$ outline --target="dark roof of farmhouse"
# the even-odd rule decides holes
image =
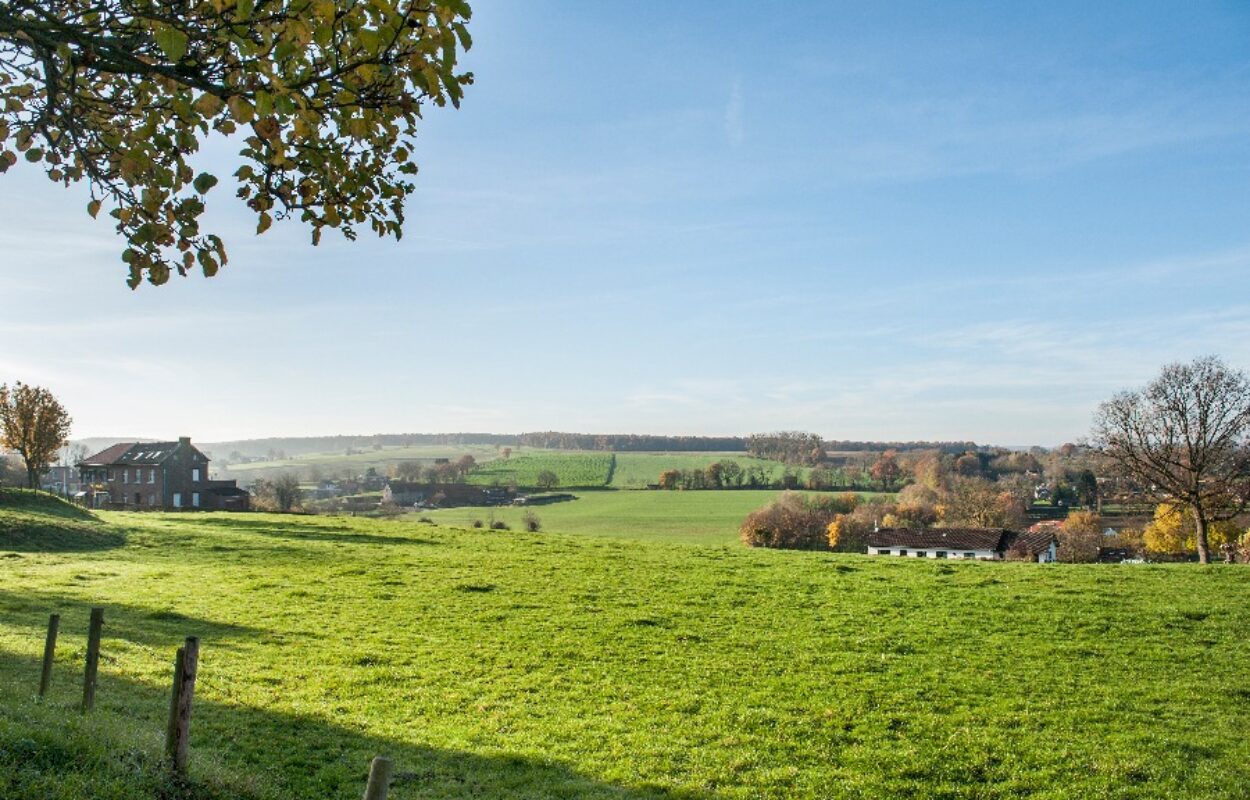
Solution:
[[[928,548],[960,550],[1002,550],[1006,548],[1005,542],[1014,532],[1003,528],[882,528],[868,535],[868,545],[872,547],[900,547],[924,549]]]
[[[1018,532],[1003,528],[953,528],[883,528],[873,532],[867,538],[867,546],[877,548],[903,548],[949,550],[980,550],[1005,551],[1016,545],[1022,545],[1029,553],[1039,553],[1047,548],[1056,537],[1049,531],[1027,532]]]
[[[118,443],[82,460],[78,466],[136,466],[155,465],[164,463],[183,442],[170,442]],[[195,452],[204,458],[202,453],[192,446],[187,444]]]

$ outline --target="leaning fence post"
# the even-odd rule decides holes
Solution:
[[[45,696],[50,686],[60,615],[56,614],[51,614],[49,619],[43,659],[39,690],[40,699]]]
[[[82,708],[86,712],[92,709],[94,703],[97,679],[101,633],[104,620],[104,609],[99,607],[91,608],[84,680]]]
[[[198,652],[199,642],[197,637],[187,637],[183,647],[178,649],[176,654],[166,742],[166,756],[174,772],[179,773],[185,772],[189,751],[189,729],[198,661]]]
[[[372,759],[367,785],[364,796],[364,800],[386,800],[392,775],[393,764],[390,759],[379,756]]]

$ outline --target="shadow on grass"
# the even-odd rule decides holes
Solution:
[[[85,646],[85,635],[92,606],[100,606],[105,608],[105,626],[103,632],[105,638],[123,639],[151,647],[168,647],[172,653],[188,635],[221,641],[230,639],[268,635],[268,631],[252,627],[187,616],[174,611],[105,601],[95,602],[78,597],[46,592],[0,590],[0,615],[9,625],[29,627],[32,641],[43,642],[50,613],[60,613],[60,641],[67,645],[72,641]]]
[[[483,754],[433,747],[369,735],[323,719],[205,701],[200,695],[196,699],[191,728],[191,766],[186,780],[170,781],[161,764],[160,749],[168,706],[167,691],[114,677],[102,681],[95,711],[85,716],[76,710],[77,693],[55,691],[45,704],[36,704],[27,687],[36,684],[40,667],[36,660],[0,650],[0,777],[0,787],[10,796],[58,800],[99,795],[107,788],[111,797],[151,797],[166,800],[277,800],[283,798],[359,798],[372,756],[385,755],[395,762],[390,799],[421,798],[426,800],[587,798],[598,800],[713,800],[715,794],[644,785],[624,786],[598,780],[554,760],[507,754]],[[212,674],[211,643],[201,656],[201,678]],[[74,787],[72,794],[47,787]]]
[[[104,522],[90,512],[45,492],[12,488],[0,490],[0,550],[27,552],[79,552],[109,549],[124,545],[127,539],[122,531]]]
[[[362,532],[357,529],[343,525],[323,524],[308,525],[306,517],[297,517],[299,523],[290,527],[268,520],[255,520],[215,517],[199,519],[193,517],[189,520],[197,526],[211,529],[218,528],[249,534],[298,541],[332,542],[355,544],[371,544],[392,546],[437,545],[436,541],[408,535],[398,531],[392,537]]]

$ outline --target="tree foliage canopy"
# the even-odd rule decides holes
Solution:
[[[255,214],[260,234],[276,220],[295,217],[310,226],[314,245],[328,227],[353,240],[363,226],[382,236],[402,236],[404,199],[414,190],[414,138],[423,103],[458,105],[472,73],[456,73],[458,52],[471,46],[466,0],[8,0],[0,5],[0,173],[23,160],[42,166],[51,180],[67,185],[87,181],[91,216],[106,210],[126,244],[123,254],[132,288],[144,280],[158,285],[198,267],[209,277],[227,262],[223,239],[200,228],[206,197],[220,176],[197,171],[190,162],[210,133],[221,134],[241,144],[236,193]]]
[[[51,465],[57,450],[67,442],[71,426],[71,419],[62,405],[47,389],[18,382],[10,389],[7,385],[0,385],[0,444],[19,453],[25,462],[29,488],[37,488],[39,476]]]
[[[1214,357],[1203,357],[1189,364],[1169,364],[1144,390],[1123,392],[1101,405],[1094,421],[1093,439],[1101,451],[1161,502],[1178,503],[1192,511],[1196,546],[1201,563],[1209,562],[1208,523],[1230,519],[1246,509],[1250,494],[1250,378]]]

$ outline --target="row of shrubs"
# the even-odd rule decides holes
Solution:
[[[512,530],[505,521],[492,519],[488,524],[480,519],[474,519],[471,524],[473,528],[478,529],[488,528],[492,530]],[[541,528],[541,522],[538,516],[532,511],[526,511],[522,521],[523,529],[529,532],[539,532]],[[437,524],[434,520],[426,516],[422,516],[417,521],[432,525]]]

